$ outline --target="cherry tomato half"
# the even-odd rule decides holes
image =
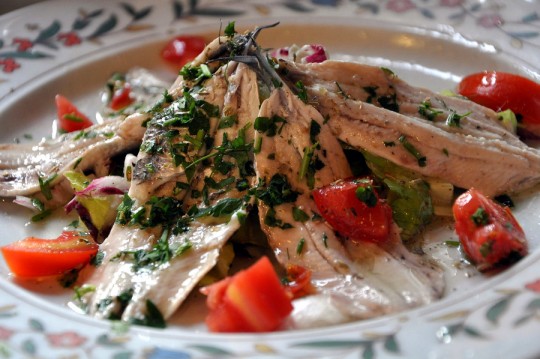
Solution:
[[[55,99],[57,111],[58,125],[60,130],[64,132],[72,132],[81,130],[89,127],[93,125],[92,121],[85,115],[72,103],[65,97],[57,93]]]
[[[191,61],[202,52],[206,45],[206,41],[202,36],[188,35],[181,35],[169,41],[161,51],[161,55],[163,59],[174,66],[179,69],[183,67],[187,63]]]
[[[213,332],[264,332],[276,330],[293,309],[287,290],[283,287],[268,257],[262,257],[256,263],[232,276],[205,287],[201,288],[201,292],[207,296],[207,304],[209,311],[206,320],[209,330]]]
[[[115,90],[112,97],[109,105],[113,110],[117,111],[122,109],[128,106],[134,102],[134,98],[131,95],[131,88],[130,84],[126,82],[123,86]]]
[[[322,217],[338,232],[343,236],[355,241],[369,240],[375,242],[384,242],[388,237],[390,232],[392,217],[392,211],[389,205],[381,200],[370,177],[355,179],[341,180],[313,191],[313,197],[316,205]]]
[[[479,104],[498,112],[509,109],[513,111],[518,119],[518,130],[521,135],[528,136],[540,137],[540,85],[529,79],[518,75],[503,72],[493,71],[484,71],[486,72],[477,73],[464,77],[458,86],[458,93]]]
[[[476,189],[472,188],[458,197],[453,206],[453,212],[455,220],[455,230],[460,240],[463,250],[479,270],[488,270],[499,265],[512,263],[527,254],[527,243],[524,232],[508,207],[504,207],[483,195]]]
[[[8,266],[14,275],[21,277],[36,277],[56,275],[61,274],[75,268],[79,268],[88,263],[98,250],[98,245],[90,238],[73,231],[65,231],[57,239],[45,239],[30,237],[24,239],[7,245],[1,248],[2,253]]]

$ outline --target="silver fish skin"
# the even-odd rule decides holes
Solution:
[[[189,221],[185,230],[167,235],[167,246],[175,253],[178,249],[183,252],[171,256],[168,260],[150,269],[136,270],[133,261],[128,258],[118,260],[117,254],[137,250],[150,251],[163,233],[159,229],[145,229],[115,225],[101,248],[105,253],[104,264],[97,269],[87,283],[96,286],[96,290],[89,302],[90,313],[97,317],[107,318],[113,314],[126,321],[141,320],[147,315],[149,301],[153,303],[165,319],[171,316],[201,279],[216,263],[222,247],[240,226],[239,216],[246,211],[245,206],[240,206],[226,218],[215,218],[211,216],[196,217]],[[203,91],[199,92],[201,99],[219,107],[221,116],[236,114],[236,122],[229,127],[220,128],[217,118],[212,120],[210,135],[216,139],[214,146],[220,146],[224,133],[234,137],[241,128],[252,129],[244,134],[248,141],[253,138],[252,127],[247,125],[257,114],[259,103],[257,91],[253,91],[256,80],[255,74],[246,66],[231,63],[223,72],[216,73],[205,83]],[[195,205],[203,211],[223,200],[240,198],[245,194],[234,190],[217,194],[210,191],[208,204],[201,204],[202,198],[192,198],[187,189],[173,195],[176,182],[185,182],[190,184],[190,188],[195,189],[204,183],[205,177],[214,176],[209,169],[212,165],[199,166],[191,181],[186,177],[185,169],[173,166],[170,159],[165,155],[140,154],[139,162],[144,161],[135,168],[136,172],[129,194],[140,204],[152,196],[173,196],[177,199],[181,199],[185,210]],[[98,310],[100,303],[109,298],[117,298],[128,291],[130,295],[130,301],[120,308],[120,303],[115,303],[104,310]],[[159,130],[150,125],[145,137],[162,135]],[[143,172],[149,162],[161,169],[150,174]],[[213,149],[202,149],[199,155],[212,154]],[[227,176],[237,176],[238,169],[234,168]],[[220,181],[221,177],[217,176],[213,180]],[[187,244],[189,249],[183,250]]]
[[[259,199],[259,212],[261,225],[278,260],[286,268],[290,265],[299,265],[311,271],[315,293],[299,300],[287,326],[298,328],[320,326],[373,317],[403,310],[432,302],[443,294],[444,286],[441,269],[432,264],[425,266],[427,261],[422,257],[409,253],[401,243],[397,227],[394,226],[392,244],[383,248],[372,244],[352,244],[342,240],[324,220],[311,218],[319,212],[310,195],[311,189],[305,178],[298,178],[306,148],[314,146],[310,138],[310,127],[314,120],[320,127],[313,156],[317,156],[324,166],[315,173],[313,186],[319,187],[352,175],[340,145],[321,115],[314,108],[303,103],[285,87],[277,90],[262,104],[259,116],[271,118],[276,115],[287,121],[273,138],[256,132],[262,139],[261,151],[256,156],[255,166],[258,177],[266,183],[276,174],[284,175],[298,196],[294,201],[272,206]],[[303,222],[295,221],[293,214],[294,209],[299,209],[311,217]],[[278,224],[268,222],[268,215],[273,211]],[[384,271],[391,269],[398,277],[388,278]],[[314,308],[321,309],[314,314]]]
[[[523,191],[540,183],[540,151],[527,145],[501,125],[494,112],[465,99],[438,95],[428,90],[412,87],[385,70],[367,65],[334,61],[327,61],[319,64],[300,64],[282,62],[287,70],[285,77],[290,80],[307,81],[304,85],[310,102],[328,119],[328,123],[334,134],[346,144],[384,158],[427,177],[447,181],[458,187],[467,188],[474,187],[489,196]],[[391,111],[382,107],[375,99],[369,100],[365,87],[372,88],[387,96],[395,95],[399,112]],[[431,120],[419,114],[419,108],[428,99],[434,110],[442,113]],[[459,125],[449,125],[446,120],[450,113],[468,114],[459,120]]]
[[[199,282],[216,264],[222,249],[229,239],[241,226],[240,216],[246,216],[248,203],[241,205],[228,216],[220,217],[208,216],[196,217],[182,233],[170,235],[169,246],[178,248],[187,243],[191,244],[190,249],[154,270],[147,280],[143,280],[144,285],[136,285],[132,299],[122,315],[123,320],[140,317],[146,310],[146,300],[150,299],[159,309],[165,318],[170,317],[196,287]],[[252,146],[253,138],[253,127],[252,122],[258,113],[259,103],[255,73],[245,65],[231,62],[225,67],[228,91],[224,94],[222,115],[221,119],[235,117],[234,123],[229,126],[219,125],[215,133],[215,141],[208,154],[216,153],[216,149],[223,145],[223,139],[235,140],[241,135],[247,146]],[[190,192],[185,197],[183,206],[186,212],[195,206],[203,211],[231,199],[241,201],[246,194],[246,190],[236,190],[234,181],[225,188],[215,189],[207,189],[207,204],[198,196],[194,197],[190,196],[195,189],[199,194],[205,191],[206,180],[210,178],[218,183],[233,177],[239,180],[242,176],[238,165],[233,157],[225,155],[223,159],[236,164],[227,174],[217,173],[213,170],[214,164],[213,157],[209,157],[209,163],[201,168],[192,180]],[[254,184],[255,178],[254,173],[245,178],[251,188]],[[252,158],[252,150],[248,153]]]
[[[103,254],[102,264],[85,280],[85,286],[96,287],[94,291],[86,295],[83,299],[89,314],[99,318],[110,318],[114,317],[121,319],[126,306],[130,304],[131,298],[137,290],[138,286],[152,285],[157,282],[148,280],[156,274],[151,270],[135,270],[133,258],[122,253],[150,252],[159,240],[163,233],[163,228],[159,226],[143,228],[139,225],[123,225],[115,222],[109,235],[100,246],[100,250]],[[133,169],[133,177],[128,195],[134,202],[130,204],[132,209],[141,208],[153,197],[164,198],[173,198],[181,202],[187,190],[180,191],[176,196],[172,195],[177,182],[188,182],[184,166],[176,166],[173,162],[172,154],[168,151],[151,154],[141,150],[138,154],[136,163]],[[214,76],[206,82],[198,98],[221,108],[226,87],[225,79],[221,76]],[[166,132],[160,124],[160,118],[154,117],[147,125],[147,129],[143,138],[143,143],[151,143],[162,144],[167,141]],[[178,129],[176,140],[180,144],[184,141],[183,136],[189,134],[187,128],[183,127]],[[204,154],[205,149],[201,148],[188,147],[190,157]],[[217,124],[217,118],[211,118],[210,136],[215,132]],[[167,109],[172,112],[180,111],[174,103]],[[127,295],[130,300],[123,304],[117,299]],[[144,313],[140,313],[139,319],[144,318]],[[168,267],[168,260],[163,265]]]
[[[387,69],[353,62],[327,60],[321,63],[297,63],[283,60],[279,62],[284,77],[290,83],[295,83],[299,81],[316,96],[328,91],[355,100],[369,103],[410,117],[424,120],[428,119],[433,125],[451,133],[502,140],[524,148],[525,144],[516,135],[503,126],[497,113],[490,109],[458,96],[446,96],[427,89],[410,85],[401,79],[394,73]],[[448,125],[448,118],[455,114],[463,117],[459,121],[459,125]]]
[[[55,177],[49,184],[51,187],[64,180],[62,174],[68,171],[92,171],[98,177],[107,175],[110,159],[115,155],[131,149],[135,149],[140,145],[145,129],[142,124],[148,117],[144,114],[134,114],[126,118],[120,117],[106,120],[101,124],[97,124],[81,131],[65,134],[53,140],[44,140],[37,144],[0,144],[0,197],[10,197],[18,195],[28,196],[38,194],[41,190],[39,179],[45,180]]]

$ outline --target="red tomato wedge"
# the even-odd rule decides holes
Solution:
[[[357,242],[366,240],[376,242],[383,242],[388,238],[392,221],[392,211],[389,205],[380,199],[374,186],[373,179],[369,177],[341,180],[313,191],[313,197],[316,205],[322,217],[339,233],[343,236]]]
[[[13,274],[19,277],[36,277],[49,276],[61,274],[73,269],[79,268],[87,264],[98,251],[98,245],[89,238],[73,231],[65,231],[57,239],[42,239],[33,237],[29,237],[2,247],[1,250],[7,264]]]
[[[201,292],[207,295],[207,304],[209,312],[206,318],[206,323],[210,331],[215,332],[266,332],[276,330],[293,309],[291,299],[282,285],[268,257],[263,257],[254,264],[248,268],[209,286],[202,288]]]
[[[192,60],[203,51],[206,45],[206,41],[202,36],[188,35],[182,35],[170,40],[161,51],[161,57],[167,62],[179,69]]]
[[[92,121],[86,116],[78,110],[76,106],[63,96],[59,94],[55,96],[59,129],[64,132],[72,132],[81,130],[89,127],[93,125]]]
[[[455,229],[465,253],[481,272],[501,265],[511,264],[526,255],[528,250],[527,242],[524,232],[508,207],[504,207],[483,195],[475,189],[471,189],[457,198],[453,206],[453,212],[455,220]]]
[[[493,71],[484,71],[486,72],[477,73],[464,77],[458,86],[458,93],[479,104],[492,109],[497,112],[509,109],[515,113],[519,123],[518,129],[522,135],[529,135],[540,137],[540,85],[529,79],[518,75],[503,72]]]
[[[111,109],[117,111],[122,109],[128,106],[134,102],[134,98],[131,95],[131,87],[129,83],[124,83],[122,87],[115,90],[113,94],[109,105]]]
[[[311,285],[311,271],[304,267],[297,265],[292,264],[287,267],[287,278],[288,282],[286,287],[294,298],[298,298],[312,293],[314,289]]]

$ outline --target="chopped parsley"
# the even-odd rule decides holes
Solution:
[[[299,99],[303,102],[307,104],[308,102],[308,98],[307,91],[302,81],[297,81],[295,84],[296,89],[298,90],[297,95]]]
[[[235,29],[235,21],[232,21],[228,23],[224,30],[224,35],[231,38],[237,33]]]
[[[438,115],[443,114],[443,111],[434,109],[430,100],[428,99],[427,99],[420,104],[418,108],[418,113],[430,121],[434,121]]]
[[[277,227],[283,229],[289,229],[294,227],[291,224],[284,222],[276,217],[276,212],[274,208],[270,207],[267,212],[264,218],[264,224],[270,227]]]
[[[323,233],[322,239],[323,245],[326,247],[324,248],[328,248],[328,237],[326,233]]]
[[[51,200],[52,198],[51,185],[52,181],[56,180],[57,174],[55,173],[50,176],[46,178],[44,178],[40,176],[38,176],[38,180],[40,188],[41,191],[43,195],[47,200]]]
[[[481,207],[477,207],[479,208],[471,215],[471,219],[475,224],[475,225],[479,227],[482,226],[489,224],[489,216],[485,209]]]
[[[450,126],[451,127],[460,127],[460,123],[461,119],[471,114],[471,112],[468,112],[464,114],[460,115],[455,112],[456,111],[451,111],[448,116],[446,120],[446,125]]]
[[[159,310],[157,306],[149,299],[147,299],[145,305],[146,303],[146,312],[143,318],[133,318],[129,321],[134,324],[141,325],[158,328],[166,328],[166,322],[162,314]]]
[[[378,87],[376,86],[366,86],[362,88],[368,95],[368,96],[365,101],[365,102],[370,103],[372,103],[374,98],[376,98],[377,94],[376,90],[377,90]]]
[[[255,197],[262,201],[266,204],[271,207],[285,203],[295,202],[297,198],[299,193],[293,190],[285,175],[279,174],[274,174],[271,179],[268,185],[266,187],[263,182],[263,184],[259,184],[255,191]]]
[[[340,84],[336,81],[335,80],[335,84],[338,89],[338,94],[339,94],[345,99],[350,99],[350,96],[342,89]]]
[[[286,120],[279,116],[275,115],[270,118],[268,117],[257,117],[254,122],[254,129],[260,133],[262,133],[269,137],[272,137],[282,132],[283,127],[286,123]],[[278,127],[278,124],[282,124]]]
[[[303,249],[305,245],[305,240],[304,238],[300,238],[299,242],[298,242],[296,250],[296,254],[300,255],[303,251]]]
[[[317,142],[317,138],[320,133],[321,129],[321,127],[318,122],[314,121],[316,120],[311,120],[309,133],[310,135],[310,140],[313,144]]]
[[[208,216],[214,217],[216,218],[221,217],[226,218],[230,218],[232,214],[242,208],[244,204],[244,200],[241,198],[226,198],[217,202],[215,205],[201,209],[199,209],[195,216],[196,218]]]
[[[377,204],[378,200],[376,195],[371,185],[368,185],[364,186],[360,186],[356,188],[355,194],[358,199],[364,203],[369,207],[375,207]]]
[[[416,160],[417,158],[417,160],[419,167],[425,167],[426,165],[426,157],[421,154],[408,140],[404,135],[403,135],[399,137],[399,141],[409,153],[413,155]]]
[[[306,222],[310,218],[308,214],[298,207],[293,207],[292,212],[294,220],[300,222]]]
[[[218,129],[222,129],[229,128],[233,127],[237,122],[237,115],[228,115],[230,116],[225,116],[221,118],[219,122]]]

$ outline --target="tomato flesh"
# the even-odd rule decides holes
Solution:
[[[161,51],[161,57],[167,62],[179,69],[192,60],[203,51],[206,45],[206,41],[202,36],[188,35],[182,35],[170,40]]]
[[[7,264],[13,274],[18,277],[36,277],[49,276],[61,274],[73,269],[79,268],[87,264],[98,251],[98,245],[86,236],[82,236],[78,232],[66,231],[61,234],[57,239],[45,239],[29,237],[2,247],[1,250]]]
[[[529,79],[518,75],[496,71],[487,71],[479,73],[472,74],[463,78],[458,86],[458,93],[477,103],[489,108],[497,112],[509,109],[513,111],[518,119],[519,123],[518,130],[523,135],[540,136],[540,85]]]
[[[206,318],[206,323],[210,331],[217,332],[264,332],[276,330],[292,310],[291,299],[282,285],[268,257],[263,257],[254,264],[248,268],[209,286],[202,288],[202,292],[207,295],[207,304],[209,312]]]
[[[304,267],[297,265],[291,264],[287,266],[287,278],[288,276],[287,288],[290,292],[293,298],[298,298],[309,294],[313,291],[313,287],[311,285],[311,271]]]
[[[453,213],[455,220],[455,230],[465,253],[479,270],[488,270],[500,265],[512,263],[527,254],[527,241],[523,230],[508,207],[504,207],[483,195],[475,189],[471,189],[457,198],[453,206]]]
[[[89,127],[93,125],[92,121],[88,117],[78,110],[76,106],[72,103],[65,97],[57,93],[55,99],[57,111],[58,125],[60,130],[64,132],[72,132],[81,130]]]
[[[124,83],[123,86],[115,90],[112,97],[109,105],[113,110],[117,111],[122,109],[128,106],[134,102],[134,100],[131,95],[131,87],[128,83]]]
[[[322,217],[341,235],[353,241],[357,242],[366,240],[376,242],[384,242],[389,236],[392,220],[392,212],[390,206],[380,199],[378,194],[375,189],[373,181],[369,176],[364,178],[341,180],[320,188],[313,191],[313,197],[316,205]],[[376,198],[375,204],[371,206],[358,198],[357,191],[359,187],[370,188],[373,192]]]

